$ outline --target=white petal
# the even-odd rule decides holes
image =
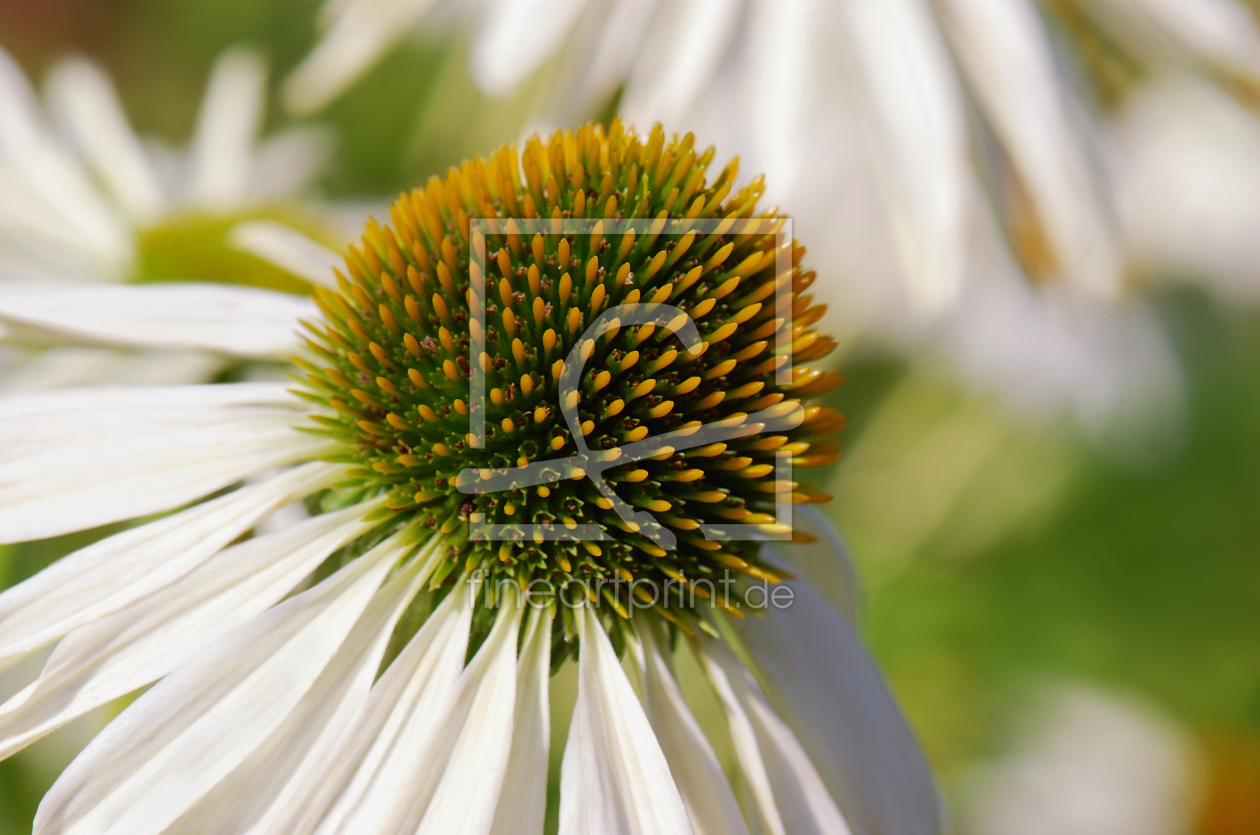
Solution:
[[[126,607],[71,631],[57,646],[34,687],[0,706],[0,760],[92,709],[154,681],[200,653],[225,634],[279,601],[335,550],[374,527],[361,519],[369,507],[357,507],[317,517],[273,535],[251,539],[217,554],[175,582]]]
[[[312,51],[284,82],[283,93],[286,106],[295,114],[308,114],[324,106],[367,71],[376,60],[405,37],[409,31],[433,6],[435,0],[388,0],[384,2],[348,5]]]
[[[271,609],[231,633],[205,653],[155,685],[103,731],[62,774],[41,803],[33,826],[36,835],[140,835],[161,832],[250,754],[275,730],[312,686],[371,601],[386,574],[411,549],[401,546],[402,534],[394,536],[314,588]]]
[[[229,240],[232,245],[248,252],[314,284],[332,288],[337,286],[333,270],[344,262],[339,254],[325,247],[290,227],[270,221],[250,221],[234,227],[229,234]]]
[[[1260,30],[1252,13],[1245,5],[1234,0],[1098,0],[1085,8],[1096,13],[1127,43],[1143,36],[1152,28],[1197,59],[1231,74],[1255,81],[1260,80]]]
[[[1058,75],[1050,45],[1037,11],[1029,0],[944,0],[940,5],[960,59],[986,113],[1017,168],[1060,262],[1059,268],[1064,278],[1091,292],[1110,297],[1120,290],[1122,264],[1114,217],[1101,192],[1065,96],[1069,95]]]
[[[492,96],[503,96],[509,93],[538,69],[570,30],[588,0],[491,0],[483,14],[483,21],[473,40],[471,55],[471,71],[473,78],[483,91]]]
[[[166,831],[163,835],[220,834],[263,833],[290,800],[303,778],[334,752],[361,712],[397,621],[437,564],[432,546],[412,559],[377,595],[310,690],[265,743]]]
[[[784,544],[780,553],[767,551],[763,555],[773,560],[781,556],[786,558],[782,567],[790,574],[802,574],[852,621],[857,623],[862,601],[862,592],[848,543],[832,521],[815,506],[803,505],[792,507],[792,525],[801,532],[814,536],[817,541],[805,544]]]
[[[413,813],[406,820],[403,831],[426,835],[444,835],[455,832],[465,835],[490,835],[512,747],[517,681],[517,641],[520,618],[519,606],[504,600],[492,631],[449,695],[444,710],[435,717],[432,735],[417,758],[424,767],[407,782]],[[417,829],[412,822],[420,810],[424,813]],[[545,769],[545,758],[534,765]]]
[[[318,464],[305,466],[265,483],[241,489],[173,515],[115,535],[70,554],[30,578],[0,594],[0,670],[6,667],[15,659],[151,593],[191,571],[251,527],[271,510],[334,483],[344,469],[329,465]]]
[[[911,306],[921,313],[934,314],[952,305],[962,281],[973,184],[962,98],[943,38],[923,0],[854,0],[841,4],[855,47],[858,88],[870,152],[874,159],[886,207],[899,248]]]
[[[604,16],[586,16],[590,23],[580,23],[576,34],[565,47],[566,61],[562,66],[566,74],[545,110],[556,124],[568,124],[579,120],[607,103],[629,74],[641,49],[659,5],[659,0],[615,0]],[[587,43],[591,46],[588,55],[579,52]],[[569,55],[581,56],[570,64]]]
[[[752,788],[763,824],[775,835],[848,835],[850,828],[798,740],[778,716],[753,678],[726,647],[711,640],[706,642],[702,658],[714,687],[725,707],[741,767]],[[886,830],[871,830],[871,835],[880,835]]]
[[[429,731],[433,711],[441,704],[454,685],[464,666],[472,608],[472,597],[460,581],[374,685],[362,713],[334,751],[312,767],[267,831],[271,835],[305,835],[317,831],[328,833],[345,831],[341,824],[360,807],[371,800],[372,790],[383,790],[386,796],[397,787],[390,782],[396,763],[410,754]]]
[[[662,652],[662,636],[658,636],[654,622],[639,622],[635,628],[643,646],[642,683],[644,709],[663,751],[687,810],[693,833],[697,835],[737,835],[748,831],[733,792],[714,751],[688,708],[669,661]]]
[[[512,745],[490,835],[542,835],[545,819],[547,787],[547,768],[550,733],[549,685],[552,614],[549,608],[535,609],[521,652],[517,674],[516,702],[512,733]]]
[[[206,383],[215,377],[226,365],[221,356],[189,351],[124,351],[107,348],[64,347],[39,350],[16,365],[6,368],[0,382],[0,395],[8,395],[16,392],[114,384],[132,386],[174,386]]]
[[[333,157],[336,146],[336,133],[330,128],[311,126],[299,126],[280,131],[269,136],[260,143],[253,154],[248,185],[250,199],[254,202],[271,202],[287,199],[299,194],[324,172]]]
[[[252,51],[234,50],[226,53],[216,61],[199,113],[190,151],[190,201],[194,206],[221,210],[240,205],[248,192],[253,144],[264,114],[266,69],[263,59]]]
[[[96,286],[0,285],[0,322],[8,326],[19,340],[56,344],[114,345],[142,348],[200,349],[234,356],[279,359],[288,357],[298,345],[299,318],[318,318],[318,310],[309,299],[260,289],[196,283],[182,284],[172,283],[143,286]]]
[[[39,539],[165,511],[207,495],[262,470],[316,458],[329,442],[292,428],[300,419],[291,410],[259,407],[228,408],[171,410],[139,418],[133,426],[118,425],[118,414],[106,413],[99,422],[107,436],[78,435],[79,443],[63,444],[0,464],[0,543]],[[86,415],[80,424],[90,428],[95,421]]]
[[[670,125],[680,120],[695,100],[708,86],[730,47],[743,11],[742,0],[679,0],[658,16],[635,63],[635,70],[627,81],[621,110],[628,123],[644,126],[657,120]]]
[[[54,68],[47,83],[50,109],[61,120],[97,176],[106,184],[129,215],[139,223],[154,221],[163,211],[165,201],[156,175],[146,156],[140,141],[128,123],[109,78],[96,66],[83,59],[71,59]]]
[[[582,607],[577,614],[581,628],[578,696],[563,761],[561,779],[560,835],[673,835],[692,832],[685,807],[654,732],[591,605]]]
[[[733,625],[756,662],[764,669],[771,693],[784,710],[783,716],[806,750],[856,835],[935,835],[943,829],[941,808],[933,780],[915,739],[881,677],[857,637],[853,625],[828,604],[806,581],[785,581],[795,594],[789,606],[769,606],[763,617],[741,620]]]

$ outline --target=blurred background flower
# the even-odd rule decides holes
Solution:
[[[391,196],[450,164],[531,132],[619,113],[642,126],[655,119],[740,158],[745,179],[765,173],[768,194],[793,216],[796,236],[809,244],[848,382],[830,402],[852,416],[829,510],[849,538],[866,586],[861,622],[939,773],[961,834],[1028,833],[1031,819],[1053,831],[1238,834],[1260,832],[1260,514],[1260,197],[1260,4],[1231,0],[518,0],[259,0],[245,5],[196,0],[0,0],[0,42],[19,66],[4,77],[39,80],[55,130],[73,128],[55,106],[59,73],[106,73],[165,195],[188,195],[190,152],[170,152],[198,133],[198,115],[221,54],[246,46],[273,68],[265,82],[254,63],[251,105],[235,111],[255,153],[317,120],[338,145],[296,194],[320,200],[328,243],[337,243],[340,215],[381,214]],[[82,740],[69,730],[0,765],[0,831],[28,832],[35,802]],[[73,545],[58,541],[0,553],[0,583],[15,583]],[[112,187],[122,168],[101,169],[62,131],[91,191],[127,219]],[[21,265],[61,268],[21,250]],[[267,232],[244,241],[267,255]],[[59,64],[77,54],[94,63]]]

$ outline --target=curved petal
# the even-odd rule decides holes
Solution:
[[[270,481],[241,489],[156,521],[114,535],[68,555],[32,577],[0,594],[0,669],[4,669],[28,653],[50,643],[74,629],[102,618],[180,578],[222,549],[273,510],[335,482],[344,472],[343,466],[313,464],[293,470]]]
[[[936,314],[954,304],[962,282],[974,184],[962,96],[945,43],[924,0],[852,0],[841,5],[853,41],[858,90],[869,151],[875,161],[886,208],[899,249],[911,306],[921,313]]]
[[[1260,28],[1248,7],[1234,0],[1098,0],[1084,7],[1095,13],[1128,43],[1152,28],[1196,59],[1225,72],[1255,82],[1260,81]]]
[[[252,51],[237,49],[226,53],[216,61],[203,99],[190,149],[189,199],[193,206],[224,209],[240,204],[248,192],[254,142],[264,114],[265,102],[266,67],[262,57]]]
[[[342,262],[341,256],[290,227],[270,221],[250,221],[234,227],[229,234],[229,240],[232,245],[248,252],[314,284],[332,288],[337,287],[334,271]]]
[[[108,348],[78,347],[55,347],[39,350],[5,368],[0,383],[0,397],[19,392],[89,386],[114,385],[137,386],[177,386],[208,383],[222,371],[226,363],[223,357],[200,352],[163,350],[147,351],[131,351]],[[7,457],[0,451],[0,459]]]
[[[346,831],[343,824],[361,806],[372,801],[372,791],[390,792],[398,787],[390,781],[396,764],[411,755],[417,743],[427,736],[433,711],[444,701],[460,675],[465,660],[472,608],[472,595],[458,588],[449,594],[375,684],[358,719],[333,752],[312,767],[268,829],[269,835],[307,835],[312,832],[335,833]]]
[[[139,139],[131,129],[110,80],[98,67],[83,59],[70,59],[55,67],[48,80],[49,109],[63,124],[94,172],[108,187],[120,204],[132,218],[141,223],[150,222],[158,218],[164,209],[166,201],[157,176]]]
[[[562,766],[559,834],[564,835],[692,835],[686,810],[659,743],[592,606],[585,606],[578,611],[581,643],[578,696]]]
[[[375,595],[386,575],[410,549],[400,545],[405,533],[390,538],[319,585],[259,615],[213,646],[209,651],[155,685],[91,742],[54,784],[39,807],[34,824],[35,835],[157,835],[254,751],[285,719],[327,666]]]
[[[0,321],[12,331],[8,339],[43,344],[109,345],[142,348],[200,349],[234,356],[267,359],[286,359],[298,346],[299,319],[319,317],[316,306],[308,299],[262,289],[195,283],[167,283],[142,286],[79,286],[23,283],[0,285]]]
[[[336,147],[336,133],[331,127],[303,125],[282,130],[269,135],[258,144],[252,156],[248,186],[248,197],[255,202],[279,201],[297,195],[309,186],[327,167],[333,158]]]
[[[790,558],[786,569],[791,573],[800,570],[852,622],[857,623],[862,604],[862,591],[849,545],[836,526],[826,514],[812,504],[792,507],[793,524],[796,529],[815,537],[816,542],[799,544],[784,544],[782,556]]]
[[[547,787],[547,768],[550,734],[549,684],[552,613],[547,607],[535,611],[521,651],[518,666],[515,714],[513,720],[512,745],[490,835],[542,835],[545,819]]]
[[[754,679],[725,646],[708,639],[701,655],[711,681],[726,709],[738,757],[766,828],[776,835],[850,835],[849,826],[798,740],[775,712]]]
[[[254,473],[317,458],[329,441],[292,429],[297,418],[291,410],[255,407],[176,410],[139,419],[135,426],[117,426],[116,415],[107,415],[99,422],[109,434],[103,437],[82,433],[80,442],[58,446],[0,464],[0,542],[15,542],[39,539],[167,511],[228,486]],[[85,412],[80,427],[89,429],[96,422]]]
[[[662,641],[653,622],[640,622],[635,629],[643,647],[642,684],[644,709],[668,762],[687,811],[694,835],[747,835],[748,830],[733,792],[717,757],[688,707],[674,675],[671,662],[662,651]]]
[[[437,549],[431,546],[415,557],[379,591],[366,611],[312,687],[270,737],[239,766],[162,834],[167,835],[211,835],[240,835],[264,832],[294,794],[303,777],[330,755],[360,715],[397,622],[438,562],[432,558]]]
[[[769,691],[783,709],[783,716],[798,738],[844,812],[855,835],[935,835],[943,830],[942,810],[936,788],[917,743],[879,673],[862,646],[852,624],[831,607],[808,582],[784,581],[795,594],[789,605],[768,607],[763,617],[734,622],[734,629],[766,676]]]
[[[1046,31],[1031,0],[944,0],[939,5],[961,61],[985,111],[1017,169],[1057,257],[1057,268],[1065,279],[1099,295],[1111,298],[1120,290],[1122,263],[1115,218],[1101,191],[1067,101],[1068,92],[1058,74]]]
[[[369,507],[358,507],[319,516],[272,535],[253,538],[217,554],[175,582],[126,607],[75,629],[58,644],[35,684],[0,706],[0,760],[88,711],[158,679],[207,648],[220,637],[281,600],[335,550],[370,530],[374,524],[361,521]]]

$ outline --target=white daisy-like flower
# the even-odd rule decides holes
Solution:
[[[551,672],[577,655],[578,693],[560,773],[559,831],[565,835],[778,833],[932,835],[943,828],[938,800],[918,747],[853,628],[853,587],[840,589],[845,615],[793,571],[848,558],[834,529],[807,505],[825,498],[781,469],[833,462],[841,417],[808,401],[839,381],[804,365],[834,347],[811,327],[824,312],[810,303],[803,247],[779,239],[780,217],[755,212],[761,185],[733,190],[734,166],[706,182],[713,152],[696,153],[691,140],[628,134],[616,123],[496,152],[398,198],[389,228],[370,223],[361,246],[349,248],[337,291],[319,290],[299,387],[260,383],[23,393],[0,401],[0,542],[24,541],[164,513],[70,555],[0,596],[0,669],[51,647],[42,674],[0,707],[0,753],[9,754],[94,707],[156,681],[87,747],[45,796],[34,823],[37,835],[103,833],[542,833],[546,806]],[[698,656],[723,709],[736,761],[734,784],[684,697],[671,659],[683,643]],[[538,212],[589,224],[589,234],[518,233]],[[257,532],[270,514],[296,500],[312,517],[274,532]],[[469,215],[513,220],[484,236],[489,267],[480,266]],[[652,224],[648,233],[602,234],[618,213]],[[534,481],[497,489],[491,482],[514,465]],[[756,529],[764,542],[723,536],[736,522]],[[472,368],[486,374],[486,400],[473,397]],[[794,531],[779,514],[783,502],[796,506]],[[779,290],[791,310],[761,304]]]
[[[41,105],[18,67],[0,50],[0,339],[30,348],[58,346],[35,354],[6,374],[5,389],[101,381],[159,383],[202,380],[222,366],[221,350],[229,356],[285,357],[293,344],[288,338],[268,343],[251,321],[287,322],[309,310],[309,303],[290,294],[308,292],[310,282],[327,281],[333,255],[308,239],[329,237],[316,210],[297,201],[327,159],[331,143],[323,130],[298,126],[257,142],[265,105],[266,70],[258,57],[246,51],[228,52],[215,64],[188,149],[180,153],[145,143],[131,130],[108,77],[85,59],[71,59],[55,67],[47,81],[46,105]],[[227,309],[238,312],[240,325],[226,339],[221,326]]]

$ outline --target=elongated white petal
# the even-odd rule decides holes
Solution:
[[[246,488],[139,527],[112,536],[62,558],[34,576],[0,594],[0,669],[6,668],[15,659],[58,638],[72,630],[112,613],[185,575],[251,527],[273,509],[329,485],[341,476],[344,468],[315,463],[292,471],[271,481]]]
[[[262,407],[231,407],[227,408],[166,410],[147,416],[136,413],[135,425],[120,424],[120,414],[105,412],[97,422],[90,414],[82,418],[79,443],[61,444],[35,453],[0,464],[0,543],[38,539],[166,511],[221,489],[254,473],[315,458],[329,442],[291,428],[299,418],[291,410]],[[103,431],[99,436],[84,434],[96,423]]]
[[[255,288],[193,283],[173,283],[142,286],[98,286],[0,285],[0,322],[9,327],[16,339],[48,344],[94,344],[149,348],[201,349],[234,356],[276,359],[288,357],[298,345],[299,319],[319,316],[316,306],[307,299]]]
[[[821,0],[755,0],[749,5],[747,30],[757,39],[742,67],[742,106],[757,153],[759,171],[765,175],[769,200],[790,194],[808,158],[804,138],[812,120],[818,118],[814,110],[822,81],[822,65],[813,53],[819,37],[817,30]]]
[[[15,460],[42,453],[81,446],[86,438],[116,442],[191,429],[252,414],[235,406],[294,407],[301,403],[284,385],[269,382],[219,385],[76,388],[17,393],[0,399],[0,462]]]
[[[586,4],[586,0],[491,0],[483,15],[483,21],[473,40],[471,56],[471,70],[473,78],[483,91],[493,96],[504,96],[536,71],[547,59],[560,41],[569,31]]]
[[[748,832],[738,804],[717,756],[688,708],[669,661],[662,651],[662,642],[653,622],[640,622],[635,627],[643,647],[642,684],[644,709],[663,751],[686,808],[693,833],[697,835],[737,835]]]
[[[541,835],[545,823],[548,756],[550,737],[549,683],[550,677],[550,653],[553,616],[549,608],[534,610],[518,663],[515,713],[513,723],[511,749],[490,835]]]
[[[284,82],[283,93],[286,106],[295,114],[308,114],[324,106],[358,78],[383,54],[404,38],[410,30],[434,5],[434,0],[385,0],[372,4],[345,5],[324,36],[312,51]]]
[[[248,185],[249,197],[253,202],[269,202],[291,198],[303,191],[324,171],[334,155],[336,144],[336,134],[331,128],[315,126],[300,126],[286,129],[269,135],[259,143],[253,154]]]
[[[936,835],[943,827],[939,798],[920,749],[880,675],[863,648],[852,624],[837,612],[804,580],[785,581],[795,595],[789,606],[768,608],[763,616],[737,622],[734,627],[765,674],[773,696],[784,711],[783,718],[794,731],[857,835]]]
[[[250,221],[234,227],[229,234],[229,240],[232,245],[255,255],[314,284],[335,288],[336,282],[334,271],[342,262],[341,256],[291,228],[278,223],[267,221]]]
[[[869,150],[874,158],[886,207],[899,249],[911,305],[921,313],[935,314],[952,305],[962,282],[973,185],[962,97],[948,51],[924,0],[853,0],[840,5],[853,40],[858,91]]]
[[[191,351],[131,351],[108,348],[76,347],[55,347],[41,350],[7,368],[0,382],[0,396],[20,392],[88,386],[116,385],[137,386],[176,386],[205,383],[213,379],[225,366],[225,360],[217,355]]]
[[[671,835],[692,832],[684,805],[656,736],[592,607],[584,605],[578,614],[581,631],[578,696],[562,766],[559,835]]]
[[[647,125],[658,120],[666,124],[678,122],[709,83],[730,46],[742,13],[743,0],[681,0],[669,4],[655,20],[631,76],[627,81],[621,111],[629,124]]]
[[[196,206],[222,210],[238,205],[245,198],[248,189],[253,145],[263,116],[266,76],[266,67],[262,58],[251,51],[235,50],[226,53],[216,61],[199,113],[191,148],[189,201]]]
[[[93,708],[154,681],[210,646],[214,641],[279,601],[335,550],[373,528],[361,518],[370,507],[357,507],[319,516],[269,536],[255,538],[221,552],[175,582],[114,613],[95,620],[69,633],[58,645],[32,688],[0,705],[0,760]]]
[[[401,545],[401,534],[390,538],[316,587],[261,614],[230,634],[194,661],[159,682],[112,723],[70,765],[46,795],[37,812],[34,828],[36,835],[159,834],[260,745],[287,717],[341,646],[392,567],[411,549]]]
[[[109,79],[100,69],[84,59],[70,59],[54,69],[49,78],[48,89],[50,108],[64,124],[75,143],[96,174],[110,189],[121,206],[138,222],[149,222],[157,218],[164,208],[165,200],[157,177],[138,138],[129,125]]]
[[[520,619],[519,606],[505,600],[492,632],[449,695],[445,708],[434,723],[433,732],[418,758],[422,766],[415,778],[409,781],[412,813],[406,817],[402,830],[420,835],[445,835],[454,831],[466,835],[490,835],[512,747],[517,681],[517,641]],[[418,828],[412,822],[423,812]],[[536,767],[545,768],[545,759],[538,762]]]
[[[566,56],[580,56],[575,59],[567,57],[562,67],[565,75],[545,111],[557,125],[575,122],[607,103],[626,78],[642,48],[650,26],[661,0],[612,0],[605,14],[586,15],[575,34],[565,46]],[[600,6],[590,6],[591,10],[598,10]],[[589,52],[582,54],[589,45]]]
[[[798,740],[775,712],[754,679],[725,646],[711,640],[706,642],[702,657],[712,683],[725,707],[741,767],[751,787],[764,827],[776,835],[848,835],[850,827]]]
[[[781,555],[789,559],[785,569],[791,574],[801,573],[851,620],[856,623],[861,608],[862,592],[848,543],[832,521],[814,505],[803,505],[792,508],[794,528],[817,538],[813,543],[785,545]],[[779,555],[772,552],[764,552],[772,558]]]
[[[1063,277],[1088,291],[1110,297],[1120,290],[1121,254],[1114,217],[1099,188],[1067,101],[1068,93],[1058,75],[1047,34],[1030,0],[945,0],[940,5],[960,59],[986,113],[1015,164],[1052,245]]]
[[[285,720],[256,751],[166,831],[163,835],[211,835],[240,835],[267,831],[305,776],[331,754],[360,715],[397,621],[438,562],[433,557],[441,543],[435,542],[418,555],[379,592],[343,644],[311,688]]]
[[[376,781],[382,781],[377,788],[387,788],[395,764],[410,754],[429,731],[433,712],[450,692],[464,667],[473,598],[462,582],[444,600],[372,688],[362,713],[333,751],[310,769],[267,831],[271,835],[307,835],[312,832],[332,833],[346,831],[343,822],[367,801]]]

